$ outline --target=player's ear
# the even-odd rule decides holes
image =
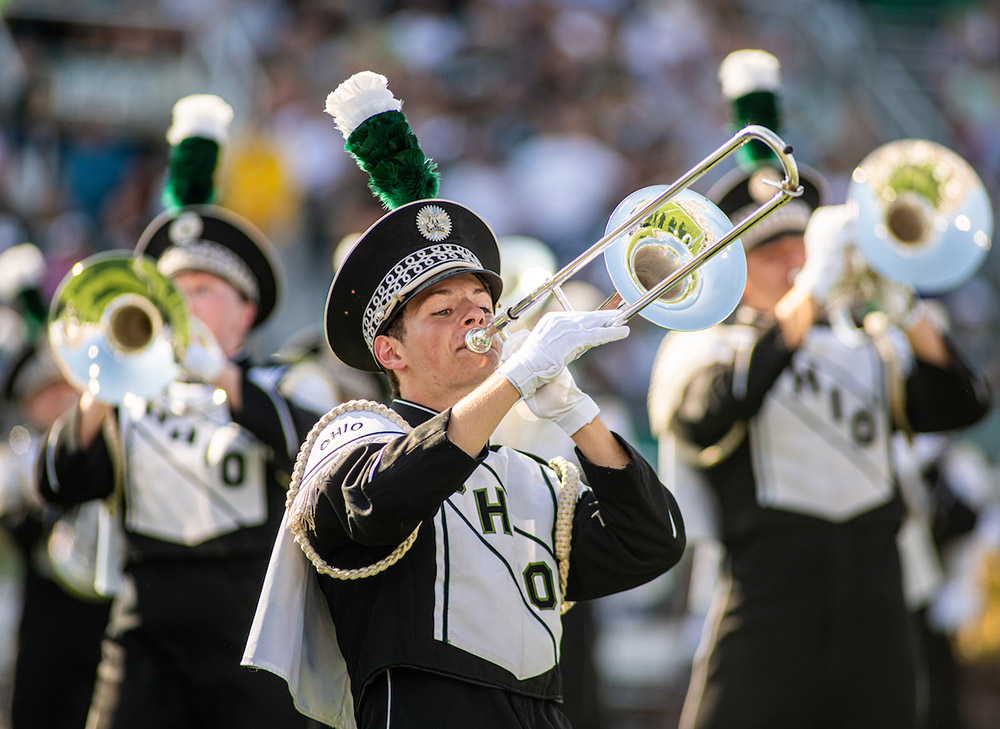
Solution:
[[[393,337],[386,335],[378,335],[373,343],[373,352],[376,359],[382,367],[388,370],[399,370],[404,368],[406,364],[402,347],[401,342]]]

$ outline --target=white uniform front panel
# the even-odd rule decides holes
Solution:
[[[213,403],[214,388],[206,384],[172,383],[166,395],[151,402],[149,409],[143,403],[121,413],[121,426],[128,460],[126,472],[126,526],[131,531],[166,541],[192,546],[241,528],[261,525],[266,519],[265,460],[261,445],[253,435],[233,422],[227,403]]]
[[[469,479],[463,490],[449,498],[435,519],[438,554],[434,637],[505,668],[521,680],[552,669],[558,661],[561,627],[557,561],[552,547],[555,507],[554,496],[541,475],[538,463],[511,449],[503,448],[491,454]],[[555,474],[546,468],[551,483],[559,487]],[[506,524],[500,505],[505,504]]]
[[[790,366],[780,375],[750,429],[758,504],[838,522],[847,520],[890,500],[893,493],[890,457],[890,429],[883,364],[870,344],[856,350],[845,346],[829,328],[813,328],[795,355]]]

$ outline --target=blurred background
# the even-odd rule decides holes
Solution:
[[[427,155],[439,163],[442,194],[482,213],[499,235],[530,235],[548,244],[562,265],[599,237],[615,204],[641,186],[671,182],[728,139],[733,130],[716,73],[723,56],[739,48],[764,48],[780,58],[783,79],[781,136],[794,147],[796,158],[828,176],[832,203],[843,202],[850,173],[869,151],[889,140],[912,137],[942,142],[968,160],[984,181],[995,207],[1000,196],[1000,6],[997,2],[910,0],[450,0],[0,0],[0,251],[28,240],[42,249],[48,264],[44,293],[49,294],[72,264],[99,249],[130,248],[158,210],[172,103],[185,94],[207,92],[222,95],[236,110],[230,141],[222,153],[218,201],[257,223],[279,249],[288,285],[279,311],[257,338],[258,355],[274,353],[293,333],[320,323],[338,242],[368,227],[381,213],[331,119],[323,113],[326,95],[355,71],[370,69],[386,75]],[[613,727],[674,726],[693,647],[690,630],[676,616],[680,590],[668,579],[595,607],[595,725]],[[630,339],[588,355],[588,376],[618,397],[644,453],[655,460],[645,405],[650,366],[664,332],[636,318]],[[995,385],[1000,385],[1000,323],[997,304],[1000,265],[994,252],[979,275],[942,299],[958,342]],[[995,474],[1000,454],[996,415],[962,436],[983,449]],[[4,591],[5,623],[16,624],[16,589]],[[609,292],[606,275],[596,264],[583,276]],[[732,166],[722,165],[694,186],[701,193]]]

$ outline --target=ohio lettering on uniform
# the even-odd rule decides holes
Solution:
[[[265,446],[258,439],[233,421],[227,404],[216,400],[214,387],[196,383],[175,382],[170,385],[166,395],[147,407],[142,403],[133,408],[123,408],[119,419],[126,457],[126,526],[130,531],[166,541],[192,546],[242,528],[263,524],[267,518]]]
[[[873,348],[857,350],[846,348],[829,328],[814,328],[793,357],[789,366],[777,379],[759,413],[748,425],[758,503],[762,506],[777,508],[835,521],[845,521],[892,497],[891,455],[891,424],[884,394],[886,390],[884,367]],[[806,472],[821,472],[834,478],[839,488],[830,489]],[[811,454],[808,460],[801,457],[804,452]]]

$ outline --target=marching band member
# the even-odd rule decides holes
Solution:
[[[400,201],[364,233],[340,268],[331,287],[326,310],[326,338],[338,357],[361,371],[386,370],[395,389],[391,408],[357,401],[330,412],[315,427],[298,458],[284,529],[277,541],[244,662],[283,675],[303,712],[331,725],[364,727],[569,726],[559,709],[561,612],[569,601],[598,597],[643,583],[669,569],[681,556],[686,539],[677,505],[638,451],[605,427],[595,402],[577,388],[566,366],[588,348],[626,337],[627,327],[613,324],[614,312],[549,314],[534,330],[509,339],[502,359],[498,343],[483,355],[465,348],[465,333],[490,323],[501,289],[497,238],[481,217],[459,203],[433,198],[437,180],[428,182],[429,196]],[[521,397],[540,418],[554,421],[574,440],[587,486],[578,491],[573,471],[489,441],[498,423]],[[349,145],[381,123],[404,123],[383,78],[367,72],[340,87],[382,107],[363,106],[345,132]],[[296,625],[301,634],[289,643],[287,625]]]
[[[18,418],[0,448],[0,520],[20,550],[23,564],[20,617],[16,633],[12,693],[10,699],[10,726],[14,729],[44,726],[60,729],[78,728],[85,724],[101,652],[100,647],[112,602],[77,592],[56,567],[48,550],[63,510],[44,504],[37,495],[33,473],[42,435],[65,409],[75,403],[79,395],[60,371],[46,342],[29,333],[22,351],[5,373],[2,394],[4,407],[9,406]],[[46,315],[42,294],[35,288],[35,305],[25,306],[24,319],[35,325],[24,329],[40,329]],[[39,696],[57,686],[55,705],[38,701]],[[20,244],[37,254],[40,275],[44,270],[44,258],[33,244]],[[5,255],[1,265],[14,266],[13,261]]]
[[[841,282],[855,229],[845,205],[820,207],[819,187],[803,176],[804,193],[741,237],[747,253],[747,285],[740,305],[729,321],[700,332],[668,334],[657,354],[649,396],[651,427],[661,439],[664,473],[676,462],[693,469],[706,489],[724,554],[721,573],[705,623],[681,719],[681,729],[794,726],[913,729],[916,706],[915,663],[896,540],[904,509],[890,452],[895,429],[947,430],[970,425],[986,413],[990,403],[984,384],[918,305],[903,319],[905,331],[891,331],[901,380],[870,337],[851,347],[834,334],[824,316],[831,291]],[[772,191],[761,182],[778,173],[765,163],[720,181],[708,195],[736,222]]]
[[[190,313],[208,328],[216,344],[189,349],[184,375],[159,396],[115,407],[87,395],[52,427],[39,465],[40,493],[52,503],[67,505],[120,493],[127,546],[124,571],[134,590],[131,609],[111,626],[125,659],[111,727],[305,726],[281,683],[240,668],[239,659],[275,532],[283,512],[283,498],[294,455],[315,416],[295,406],[280,394],[272,377],[252,365],[244,347],[245,338],[269,317],[277,303],[279,275],[269,242],[246,221],[219,207],[205,203],[208,188],[194,184],[180,185],[173,179],[172,191],[189,190],[148,225],[135,250],[153,258],[182,294]],[[170,134],[175,159],[184,153],[184,144],[210,148],[221,139],[232,110],[218,97],[195,96],[178,101]]]

